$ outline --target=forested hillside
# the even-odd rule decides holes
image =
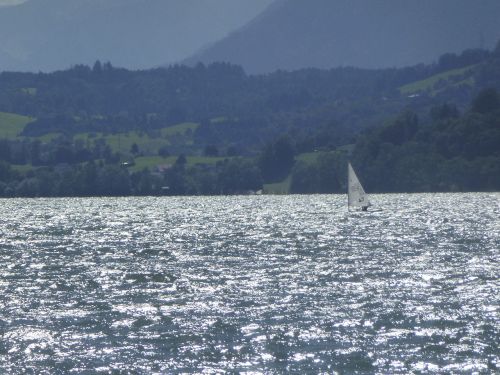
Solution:
[[[459,55],[445,54],[436,64],[397,69],[369,70],[342,68],[328,70],[310,69],[261,75],[247,75],[240,66],[218,63],[193,67],[178,66],[144,71],[131,71],[115,68],[109,63],[96,62],[93,67],[82,65],[51,74],[0,73],[0,196],[47,196],[157,194],[233,194],[259,190],[281,192],[343,192],[346,160],[352,159],[369,191],[498,190],[499,138],[498,92],[500,88],[500,50],[469,50]]]
[[[484,89],[472,102],[470,107],[462,115],[453,104],[444,104],[432,108],[429,114],[420,115],[410,110],[404,111],[395,119],[384,125],[365,132],[359,136],[350,153],[337,150],[318,154],[312,160],[298,161],[292,172],[290,191],[304,193],[321,191],[326,192],[335,191],[340,193],[346,191],[345,174],[345,167],[349,159],[356,167],[366,188],[372,192],[428,192],[469,191],[498,191],[500,187],[500,94],[496,89]]]

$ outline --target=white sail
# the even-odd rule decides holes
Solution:
[[[348,163],[348,207],[367,207],[371,205],[368,196],[364,190],[350,163]]]

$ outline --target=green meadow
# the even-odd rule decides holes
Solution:
[[[290,191],[291,181],[292,179],[290,174],[287,178],[280,182],[269,184],[264,184],[263,189],[264,194],[273,194],[277,195],[282,194],[288,194]],[[318,160],[316,159],[323,153],[319,152],[312,152],[308,153],[304,153],[300,154],[295,157],[296,161],[300,161],[308,163],[314,163]]]
[[[134,164],[129,169],[133,172],[141,171],[147,168],[151,171],[159,166],[172,166],[177,160],[178,156],[161,157],[159,156],[142,156],[134,159]],[[215,157],[193,156],[186,156],[186,163],[188,166],[192,166],[200,164],[209,165],[215,165],[216,163],[225,159],[224,157]]]
[[[132,131],[114,134],[94,133],[89,132],[76,134],[73,139],[80,140],[87,144],[91,144],[97,140],[102,139],[110,146],[113,152],[119,152],[123,154],[127,154],[131,152],[132,146],[136,143],[140,155],[145,155],[136,157],[134,165],[130,167],[130,171],[138,171],[148,168],[152,170],[158,166],[163,165],[170,165],[174,164],[178,156],[173,156],[165,157],[157,156],[161,147],[174,145],[177,146],[188,146],[193,144],[193,136],[195,131],[199,125],[196,123],[189,122],[146,132]],[[0,139],[21,139],[20,133],[23,131],[24,127],[34,119],[30,117],[11,113],[0,112]],[[215,164],[217,161],[225,159],[218,157],[187,156],[187,165],[206,164]],[[62,135],[59,133],[49,133],[35,138],[43,142],[49,142]],[[33,168],[29,165],[15,166],[15,170],[26,171]]]
[[[111,134],[95,133],[79,133],[74,137],[85,142],[90,142],[97,139],[104,139],[114,152],[129,153],[133,145],[136,144],[140,153],[151,155],[156,155],[161,147],[173,145],[193,145],[193,133],[199,125],[195,123],[183,123],[177,125],[147,132],[132,131],[128,132]]]
[[[400,87],[401,94],[408,95],[416,94],[422,92],[429,92],[430,95],[436,95],[440,90],[440,86],[456,86],[463,84],[473,85],[474,83],[473,78],[466,75],[473,70],[478,65],[473,65],[462,68],[454,69],[438,74],[432,76],[426,79],[414,82]]]
[[[288,194],[290,190],[291,180],[291,176],[288,176],[286,179],[278,183],[266,184],[263,185],[263,193],[266,194],[271,194],[275,195]]]
[[[139,148],[139,151],[148,154],[157,154],[159,149],[163,146],[176,145],[193,145],[193,135],[199,124],[190,122],[188,123],[183,123],[148,132],[141,132],[133,131],[113,134],[93,133],[88,132],[76,134],[74,138],[87,142],[91,142],[97,139],[104,139],[110,146],[114,152],[121,152],[125,153],[129,152],[135,143]],[[12,139],[21,138],[20,135],[26,125],[34,120],[33,118],[12,113],[0,112],[0,139]],[[35,138],[43,142],[49,142],[62,134],[56,133],[49,133]]]
[[[33,120],[33,118],[16,114],[10,113],[0,112],[0,138],[13,139],[18,138],[25,126]]]

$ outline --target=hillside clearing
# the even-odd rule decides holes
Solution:
[[[408,84],[399,88],[402,95],[409,95],[416,94],[421,92],[428,91],[431,95],[435,95],[439,90],[439,83],[444,80],[449,86],[451,80],[453,85],[463,83],[472,85],[474,83],[469,81],[473,78],[466,77],[468,73],[472,72],[477,66],[477,64],[462,68],[450,70],[445,72],[434,75],[426,79]]]
[[[0,112],[0,138],[14,139],[17,138],[27,124],[33,121],[34,119],[30,117],[11,113]]]

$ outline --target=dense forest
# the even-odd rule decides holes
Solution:
[[[468,50],[459,55],[445,54],[435,64],[396,69],[370,70],[340,68],[328,70],[308,69],[291,72],[280,71],[265,75],[247,75],[239,66],[221,63],[191,67],[182,66],[140,71],[130,71],[97,61],[92,67],[80,65],[67,70],[48,74],[0,72],[0,196],[180,195],[185,194],[230,194],[254,192],[328,193],[345,191],[345,166],[348,159],[354,164],[368,190],[373,192],[438,191],[479,191],[500,189],[500,44],[494,51]]]
[[[291,186],[292,191],[306,193],[319,191],[326,192],[334,191],[339,193],[345,191],[345,166],[348,159],[357,167],[368,190],[374,192],[438,192],[461,191],[498,191],[500,187],[500,95],[496,89],[483,89],[473,101],[468,110],[461,115],[456,106],[448,104],[433,107],[427,120],[423,121],[417,113],[409,110],[402,112],[397,118],[385,125],[368,130],[359,135],[351,153],[336,151],[321,154],[312,162],[299,162],[293,167]]]

